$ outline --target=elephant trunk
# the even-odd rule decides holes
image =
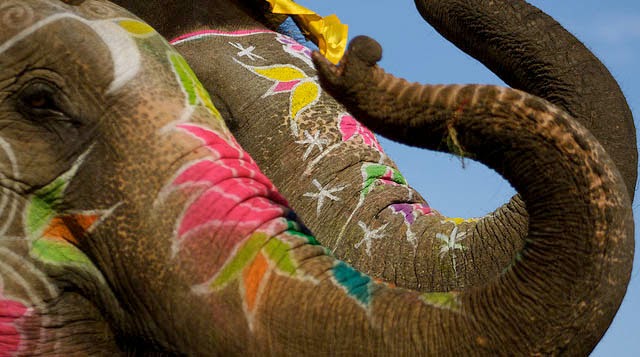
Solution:
[[[577,39],[552,18],[533,6],[521,0],[499,1],[453,1],[415,0],[416,6],[424,19],[446,38],[465,52],[485,65],[509,85],[547,100],[564,110],[594,134],[618,167],[626,183],[629,195],[633,199],[637,173],[637,159],[635,129],[631,112],[618,84],[604,65]]]
[[[445,300],[452,313],[435,321],[433,313],[419,319],[426,324],[445,322],[442,329],[455,326],[457,331],[441,331],[448,336],[425,343],[436,345],[444,338],[447,353],[469,353],[473,347],[486,348],[490,353],[514,354],[533,353],[554,354],[568,351],[572,354],[584,354],[591,350],[607,329],[625,293],[633,260],[633,226],[629,197],[624,183],[614,164],[591,134],[563,111],[546,101],[516,90],[491,86],[467,85],[426,85],[411,84],[385,73],[375,65],[382,55],[379,45],[369,38],[355,38],[339,67],[332,66],[318,55],[313,55],[325,89],[342,100],[349,110],[367,126],[387,137],[420,147],[454,153],[476,159],[493,168],[509,180],[522,196],[531,218],[524,247],[513,262],[500,276],[486,284],[450,296]]]

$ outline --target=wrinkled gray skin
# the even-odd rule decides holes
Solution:
[[[414,145],[439,149],[443,136],[503,174],[521,193],[530,213],[530,225],[522,255],[498,277],[468,290],[426,294],[378,283],[335,258],[305,230],[279,194],[235,140],[180,56],[155,32],[118,7],[99,0],[73,1],[73,7],[58,0],[4,0],[0,6],[0,121],[2,229],[0,245],[0,355],[69,355],[154,353],[166,355],[481,355],[588,353],[606,330],[624,295],[632,264],[633,230],[630,201],[619,172],[599,143],[567,114],[550,103],[520,91],[492,86],[419,86],[396,80],[376,66],[381,50],[371,39],[356,39],[339,69],[314,56],[323,86],[369,124],[391,137],[401,136]]]
[[[247,67],[292,64],[312,78],[317,73],[304,62],[286,53],[274,33],[240,37],[213,36],[177,45],[225,115],[233,133],[284,193],[322,243],[330,248],[341,258],[377,277],[401,286],[427,291],[440,291],[477,285],[498,275],[522,249],[528,221],[526,208],[517,196],[507,204],[477,221],[449,219],[436,213],[426,215],[408,204],[425,205],[421,195],[399,180],[370,180],[371,186],[366,186],[364,166],[370,163],[379,163],[395,170],[394,163],[357,134],[345,142],[339,123],[345,109],[325,93],[295,120],[298,130],[294,133],[290,119],[290,92],[266,95],[274,85],[273,81],[259,76]],[[476,1],[415,1],[420,13],[451,41],[486,65],[513,87],[542,97],[564,109],[594,133],[619,166],[632,198],[635,186],[637,159],[633,119],[619,87],[606,68],[576,39],[551,18],[522,0],[496,2]],[[168,39],[196,30],[226,30],[273,28],[280,18],[266,15],[263,1],[206,0],[193,2],[115,0],[152,24]],[[409,219],[391,205],[399,203],[411,212]],[[252,48],[257,58],[241,54],[241,49]],[[319,147],[307,144],[313,138],[325,139]],[[326,189],[324,199],[317,199],[320,188]],[[366,196],[360,193],[374,187]]]

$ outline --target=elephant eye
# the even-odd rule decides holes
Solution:
[[[21,106],[25,109],[34,113],[44,114],[48,111],[52,113],[55,112],[62,113],[56,102],[55,93],[56,95],[56,88],[51,84],[45,82],[37,81],[28,84],[20,91],[19,98]]]
[[[47,81],[41,80],[35,80],[26,84],[18,93],[18,109],[28,120],[45,126],[50,129],[55,125],[78,127],[80,123],[67,114],[63,108],[68,106],[63,105],[67,102],[56,85]]]

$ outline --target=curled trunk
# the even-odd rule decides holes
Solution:
[[[323,86],[342,101],[363,122],[391,139],[398,138],[415,146],[467,155],[485,163],[506,177],[521,194],[531,217],[525,245],[518,257],[502,275],[485,284],[453,295],[459,310],[423,309],[417,321],[441,321],[443,328],[456,329],[424,341],[430,353],[470,354],[474,348],[485,348],[492,353],[560,353],[585,354],[593,348],[608,326],[624,295],[632,264],[633,228],[629,198],[620,175],[606,153],[588,131],[578,124],[567,114],[548,102],[516,90],[491,86],[423,86],[396,79],[375,65],[381,54],[376,42],[366,38],[357,38],[352,42],[349,53],[337,68],[315,55]]]
[[[637,159],[635,129],[632,114],[618,84],[604,65],[577,39],[552,18],[535,7],[521,0],[497,1],[484,1],[480,0],[462,1],[415,0],[416,6],[423,18],[448,40],[485,65],[509,85],[547,100],[564,110],[590,131],[599,141],[616,164],[624,179],[630,196],[633,201],[637,175]]]

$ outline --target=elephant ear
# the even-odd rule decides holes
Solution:
[[[527,92],[547,100],[563,109],[584,126],[598,139],[615,163],[623,176],[630,196],[633,200],[637,176],[637,156],[635,130],[632,114],[618,84],[604,65],[577,39],[552,18],[533,6],[521,0],[490,1],[478,0],[456,0],[450,1],[414,0],[422,17],[447,39],[463,51],[481,62],[511,87]]]

